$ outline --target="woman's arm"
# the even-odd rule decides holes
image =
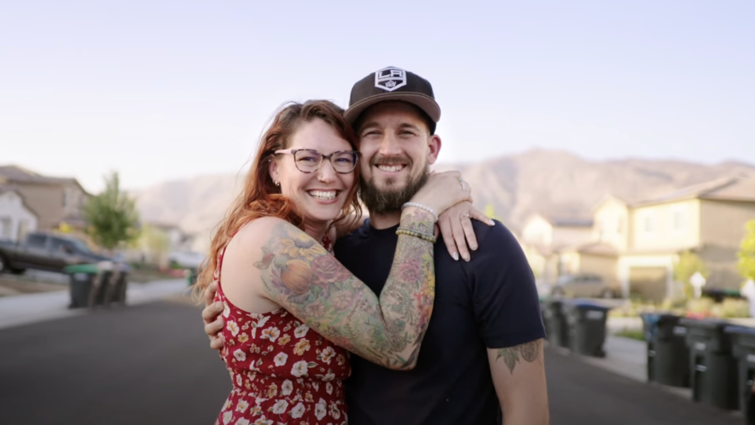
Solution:
[[[391,272],[379,298],[362,282],[353,275],[321,246],[305,233],[287,222],[267,217],[256,221],[275,220],[267,236],[260,235],[267,241],[261,246],[261,252],[253,261],[260,274],[266,295],[329,340],[373,362],[392,369],[412,369],[415,365],[421,342],[430,319],[433,305],[435,280],[433,260],[433,243],[415,236],[399,235]],[[402,212],[400,227],[432,236],[434,218],[428,211],[410,207]]]

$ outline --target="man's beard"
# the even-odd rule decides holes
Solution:
[[[374,181],[374,176],[368,181],[362,175],[360,179],[360,189],[359,194],[361,199],[371,214],[383,214],[393,212],[400,211],[404,203],[409,202],[412,198],[426,182],[429,176],[429,165],[426,165],[421,174],[415,177],[409,176],[404,189],[393,189],[389,184],[384,190],[377,187]],[[396,181],[392,183],[395,185]]]

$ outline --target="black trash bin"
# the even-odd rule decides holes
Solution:
[[[665,385],[677,387],[689,387],[690,383],[690,350],[686,343],[687,328],[680,323],[681,316],[665,313],[643,313],[642,316],[645,339],[647,343],[647,374],[648,380]]]
[[[111,302],[112,282],[111,278],[113,274],[112,270],[104,269],[100,268],[97,275],[93,279],[92,289],[90,293],[89,307],[104,306],[108,307]]]
[[[559,298],[548,298],[543,302],[542,313],[548,341],[556,347],[570,348],[569,339],[569,333],[566,318],[563,311],[563,301]]]
[[[605,342],[606,334],[607,313],[611,308],[591,302],[582,300],[575,300],[563,304],[569,335],[569,341],[571,350],[578,354],[595,357],[605,357],[605,352],[603,346]]]
[[[730,335],[724,332],[724,328],[730,324],[722,320],[708,319],[694,319],[684,318],[679,322],[687,328],[687,344],[690,349],[690,367],[692,394],[693,400],[709,404],[723,409],[734,410],[739,409],[739,399],[737,379],[737,363],[733,355]]]
[[[732,345],[732,353],[738,364],[737,394],[739,397],[740,408],[745,418],[745,423],[749,425],[755,425],[755,394],[753,394],[753,388],[755,381],[755,328],[747,326],[734,326],[725,326],[724,331],[730,336]]]
[[[128,276],[129,268],[124,265],[117,265],[114,270],[110,279],[108,299],[113,303],[125,305],[128,282]]]
[[[98,269],[96,264],[81,264],[79,265],[73,265],[65,267],[64,271],[69,275],[69,285],[70,299],[69,308],[85,308],[90,306],[90,300],[96,278],[98,274]]]

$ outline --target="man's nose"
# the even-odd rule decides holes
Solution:
[[[395,135],[386,133],[383,137],[381,141],[379,149],[379,153],[384,156],[394,156],[400,154],[400,144]]]

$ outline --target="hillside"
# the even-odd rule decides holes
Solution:
[[[611,194],[631,202],[649,198],[685,186],[726,176],[741,175],[755,176],[755,166],[737,162],[729,162],[712,165],[704,165],[679,161],[632,159],[608,161],[590,161],[567,152],[537,149],[514,155],[504,156],[480,163],[437,166],[438,170],[453,168],[461,170],[465,178],[472,186],[476,205],[480,208],[492,204],[496,215],[516,231],[531,213],[538,212],[560,216],[587,216],[594,205],[605,195]],[[218,223],[231,201],[240,189],[241,175],[223,175],[219,176],[202,176],[184,180],[160,183],[137,193],[137,205],[143,220],[177,224],[186,232],[207,238],[211,229]]]

